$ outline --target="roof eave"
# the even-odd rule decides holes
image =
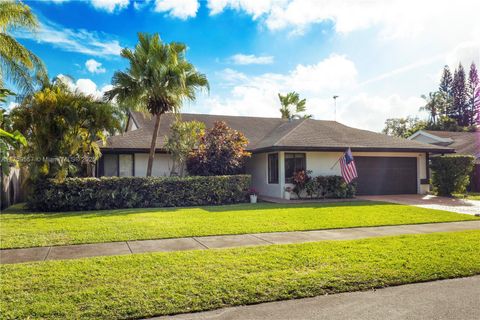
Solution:
[[[455,153],[454,149],[446,148],[405,148],[383,147],[351,147],[352,152],[422,152],[446,154],[449,153]],[[258,148],[250,150],[253,153],[271,152],[280,151],[321,151],[325,152],[332,151],[345,151],[348,147],[323,147],[301,146],[269,146],[271,147]]]

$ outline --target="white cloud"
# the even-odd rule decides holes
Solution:
[[[199,2],[196,0],[155,0],[155,6],[154,11],[159,12],[167,12],[170,16],[184,20],[191,17],[195,17],[199,7]]]
[[[85,65],[87,69],[90,73],[95,73],[97,74],[106,72],[106,69],[102,67],[102,63],[99,62],[93,59],[90,59],[85,62]]]
[[[267,73],[256,76],[249,76],[243,73],[230,69],[225,69],[220,75],[223,81],[232,84],[225,97],[216,95],[200,99],[198,105],[209,106],[207,112],[214,114],[265,116],[266,117],[279,117],[279,103],[277,94],[292,91],[298,91],[301,97],[307,99],[307,113],[313,114],[316,119],[330,120],[334,119],[333,95],[341,95],[337,102],[337,121],[351,126],[375,131],[379,131],[383,128],[385,120],[392,117],[401,117],[418,114],[418,109],[424,102],[422,98],[411,96],[403,96],[396,94],[384,95],[370,94],[362,90],[358,83],[358,72],[353,61],[342,55],[333,54],[313,65],[298,65],[288,73]]]
[[[112,13],[116,11],[120,11],[128,7],[129,3],[129,0],[91,0],[91,4],[94,8],[106,11],[110,13]]]
[[[253,16],[254,19],[256,19],[262,15],[267,13],[271,11],[275,6],[283,6],[288,1],[282,0],[265,0],[261,1],[255,0],[208,0],[207,6],[210,10],[210,14],[214,15],[220,13],[226,9],[240,10],[244,11],[248,14]]]
[[[251,55],[239,54],[235,54],[229,59],[235,64],[241,65],[260,64],[271,64],[275,61],[273,56],[256,56],[252,54]]]
[[[356,83],[357,71],[353,62],[344,56],[332,54],[332,55],[316,64],[310,65],[299,65],[287,74],[275,73],[267,73],[256,76],[249,76],[231,69],[225,69],[221,75],[224,81],[230,82],[233,86],[227,99],[217,96],[208,97],[204,104],[210,106],[209,113],[223,114],[269,116],[274,117],[279,116],[278,110],[278,93],[284,93],[295,90],[307,99],[308,112],[313,112],[314,105],[309,104],[310,98],[317,97],[329,97],[337,90],[354,87]]]
[[[480,6],[480,2],[468,0],[458,0],[453,4],[448,0],[388,0],[370,0],[366,1],[354,0],[280,0],[276,1],[236,0],[208,0],[207,6],[212,14],[218,14],[227,9],[243,11],[252,16],[254,20],[259,20],[271,30],[278,30],[288,28],[292,29],[297,33],[301,33],[311,25],[326,22],[333,23],[335,29],[338,33],[345,34],[358,30],[365,29],[375,26],[380,26],[382,36],[387,38],[408,37],[406,38],[416,37],[430,30],[438,29],[438,35],[444,37],[453,37],[461,32],[469,32],[476,23]]]
[[[149,5],[151,0],[141,0],[139,1],[134,1],[133,4],[135,10],[140,10]]]
[[[46,20],[41,23],[40,31],[34,33],[23,31],[19,31],[15,33],[16,36],[23,39],[30,39],[42,43],[47,43],[53,46],[69,52],[74,52],[96,56],[118,56],[122,48],[118,40],[114,40],[110,35],[103,33],[93,32],[82,29],[72,30],[47,20]]]
[[[19,104],[19,103],[13,101],[9,101],[11,102],[8,102],[8,104],[4,104],[7,106],[4,108],[7,112],[9,112],[14,108],[20,105]]]
[[[100,88],[98,88],[95,82],[90,79],[86,78],[82,78],[75,81],[68,77],[60,74],[56,77],[60,79],[73,91],[77,91],[87,95],[90,95],[97,99],[101,99],[106,91],[111,89],[113,85],[106,85]]]
[[[453,68],[457,67],[460,62],[465,66],[469,66],[473,62],[480,66],[480,42],[470,41],[472,42],[463,42],[457,45],[452,51],[448,53],[446,59],[446,63]]]
[[[387,96],[381,96],[373,95],[362,92],[343,101],[341,96],[337,101],[337,121],[341,122],[347,125],[363,129],[372,130],[378,132],[382,130],[386,119],[391,118],[405,117],[409,115],[419,115],[418,109],[424,105],[425,101],[419,97],[409,96],[402,96],[395,94]],[[330,98],[330,107],[325,109],[330,109],[330,116],[333,116],[333,103]],[[322,116],[317,113],[316,116]]]

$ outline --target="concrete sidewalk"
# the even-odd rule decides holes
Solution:
[[[480,276],[472,277],[405,285],[370,291],[345,293],[294,300],[282,301],[245,306],[226,308],[213,311],[185,314],[169,317],[161,317],[150,319],[195,320],[218,319],[216,320],[238,320],[242,319],[257,320],[269,319],[282,320],[298,319],[309,320],[331,319],[342,320],[407,320],[411,319],[452,320],[480,320]]]
[[[281,232],[235,235],[228,235],[166,239],[130,241],[102,243],[45,247],[41,247],[18,249],[8,249],[0,250],[0,263],[4,264],[37,261],[71,259],[99,256],[104,256],[130,254],[150,252],[166,252],[188,250],[198,250],[224,248],[279,244],[286,244],[333,240],[347,240],[364,238],[410,234],[419,234],[480,229],[480,220],[471,221],[392,226],[376,227],[369,227],[291,232]]]

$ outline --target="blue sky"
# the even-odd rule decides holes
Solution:
[[[25,1],[39,17],[43,29],[34,35],[17,31],[20,41],[44,60],[51,76],[66,74],[72,76],[78,89],[97,96],[107,89],[114,71],[124,69],[127,65],[118,55],[120,48],[135,46],[137,32],[158,32],[163,40],[185,42],[188,47],[187,57],[199,70],[207,75],[211,85],[210,94],[199,94],[197,102],[186,104],[183,110],[188,112],[279,117],[277,93],[295,90],[307,99],[308,111],[318,119],[333,119],[333,95],[339,95],[337,120],[351,126],[380,131],[386,118],[416,114],[423,102],[420,95],[436,89],[440,72],[444,64],[455,66],[461,61],[467,65],[473,60],[479,63],[480,49],[480,2],[472,0],[460,0],[453,3],[446,0],[403,1],[313,0],[203,0],[152,0],[148,1],[108,0],[76,1],[57,0],[53,1]]]

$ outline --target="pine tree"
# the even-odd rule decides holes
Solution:
[[[452,110],[450,110],[449,116],[457,121],[458,125],[463,126],[468,126],[469,124],[467,112],[468,104],[467,98],[466,77],[465,71],[461,62],[458,67],[454,73],[452,89],[453,99]]]
[[[452,94],[453,89],[452,87],[453,85],[453,81],[452,74],[450,70],[448,65],[445,65],[443,71],[442,76],[439,87],[439,92],[444,96],[447,101],[447,105],[442,115],[446,116],[452,113],[452,100],[453,92]]]
[[[476,89],[480,84],[478,72],[476,66],[474,62],[471,63],[469,74],[467,88],[468,102],[467,100],[468,105],[467,109],[468,119],[468,123],[470,126],[475,124],[479,116],[478,111],[475,105],[475,97]]]

